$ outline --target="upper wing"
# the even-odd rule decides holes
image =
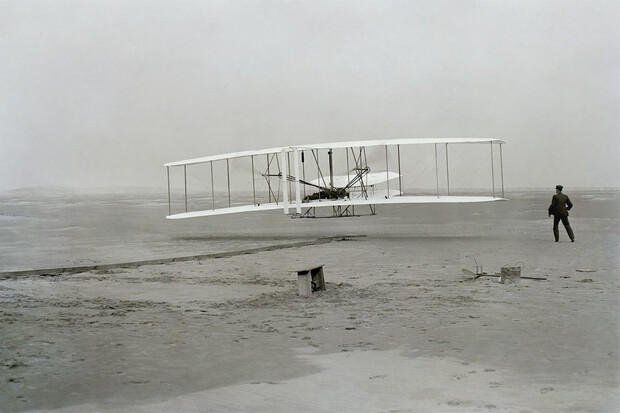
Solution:
[[[353,141],[313,144],[285,147],[278,147],[267,149],[242,151],[196,158],[171,162],[164,164],[165,167],[189,165],[229,159],[278,153],[285,151],[290,152],[296,149],[305,150],[334,149],[381,146],[408,145],[450,144],[459,144],[486,143],[505,144],[505,141],[495,138],[406,138],[402,139],[378,140]]]

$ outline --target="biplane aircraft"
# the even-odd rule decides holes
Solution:
[[[295,217],[317,217],[316,208],[330,208],[332,216],[339,217],[356,215],[355,207],[368,207],[371,214],[376,214],[376,205],[391,204],[468,203],[504,200],[502,146],[505,142],[498,139],[445,138],[441,139],[399,139],[341,142],[284,147],[231,153],[166,163],[168,183],[169,219],[176,219],[271,210],[280,210]],[[182,177],[178,180],[178,171],[182,171]]]

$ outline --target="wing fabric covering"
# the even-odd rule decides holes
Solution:
[[[299,214],[302,209],[321,207],[345,207],[357,205],[424,203],[464,203],[503,200],[502,141],[497,139],[403,139],[399,140],[343,142],[240,152],[167,163],[169,210],[167,218],[173,219],[274,210],[282,210],[286,213]]]

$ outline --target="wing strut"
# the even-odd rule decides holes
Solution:
[[[304,154],[304,150],[302,150],[301,153],[302,171],[302,177],[305,182],[306,177],[305,170],[305,163]],[[306,194],[306,188],[304,185],[304,197]]]
[[[347,173],[347,179],[350,180],[350,176],[349,172],[350,170],[349,161],[349,157],[348,152],[345,148],[346,159]]]
[[[330,149],[328,150],[329,160],[329,164],[330,182],[330,187],[332,188],[334,187],[333,182],[333,154],[332,149]]]
[[[503,165],[503,158],[502,149],[502,145],[501,142],[499,147],[500,149],[500,166],[501,176],[502,194],[502,198],[504,198],[504,184]]]
[[[212,207],[214,211],[215,209],[215,203],[214,184],[213,163],[213,161],[211,161],[210,164],[211,179],[212,197]]]
[[[231,204],[231,200],[230,181],[230,174],[229,163],[229,159],[226,159],[227,175],[228,196],[228,205],[230,208]]]
[[[400,145],[397,145],[398,166],[399,182],[399,191],[401,195],[404,194],[402,186],[402,181],[401,166],[400,149]]]
[[[283,196],[283,206],[284,214],[288,214],[289,204],[288,184],[285,180],[284,184],[285,184],[283,191],[282,190]],[[283,176],[288,176],[287,165],[287,155],[285,150],[283,149],[281,153],[281,167]]]
[[[495,198],[495,178],[494,173],[493,146],[493,142],[490,142],[491,155],[491,159],[492,179],[492,190],[493,198]]]
[[[170,180],[170,168],[168,165],[167,169],[167,173],[168,189],[168,201],[169,211],[169,215],[172,215],[171,208],[171,199]]]
[[[447,186],[447,191],[448,197],[450,194],[450,186],[449,171],[448,152],[448,145],[446,142],[445,147],[446,164],[446,168]]]
[[[255,179],[254,158],[254,155],[251,155],[251,161],[252,175],[252,179],[253,197],[253,202],[255,206],[256,204],[256,198]]]
[[[301,212],[301,192],[299,174],[299,166],[300,161],[299,150],[295,149],[293,154],[293,158],[295,171],[295,195],[296,211],[299,215]]]
[[[436,186],[437,196],[439,199],[439,181],[438,164],[437,145],[438,144],[434,144],[435,155],[436,177]]]
[[[389,183],[389,172],[388,153],[388,147],[389,146],[385,145],[385,149],[386,165],[386,174],[387,194],[387,198],[391,197],[390,196],[390,191],[389,193],[390,188]]]

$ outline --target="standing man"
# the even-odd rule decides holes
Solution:
[[[568,212],[573,206],[573,205],[568,196],[562,193],[563,188],[562,184],[555,187],[556,193],[552,198],[551,204],[548,210],[549,216],[554,215],[553,231],[555,239],[555,243],[559,241],[559,230],[558,225],[561,220],[572,242],[575,240],[574,234],[570,225],[568,218],[569,213]]]

